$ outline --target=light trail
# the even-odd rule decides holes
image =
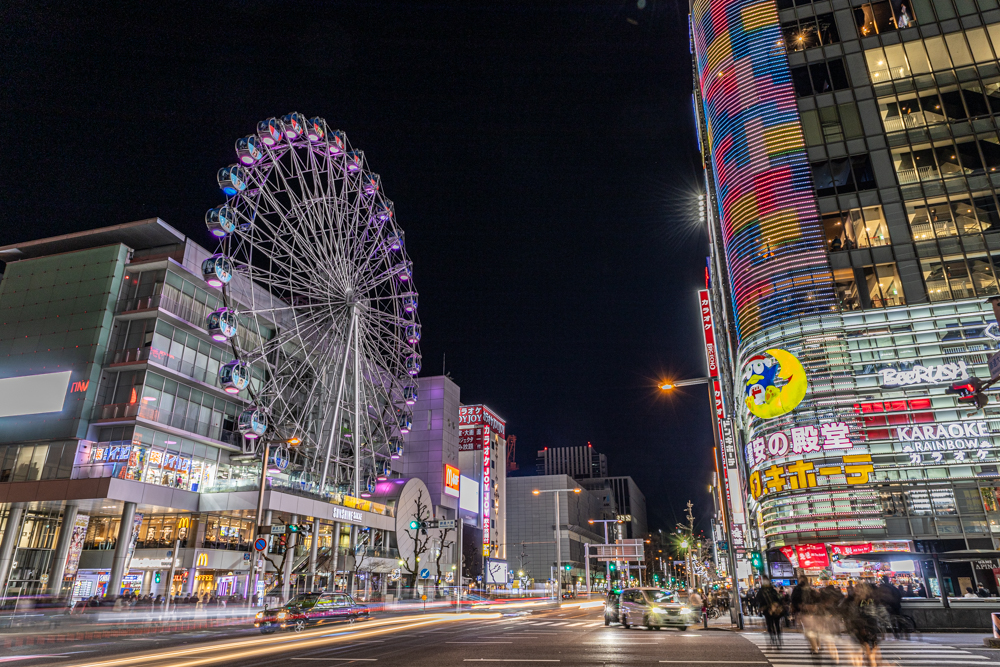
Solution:
[[[500,619],[500,614],[434,614],[366,622],[364,629],[344,628],[342,635],[336,626],[323,627],[297,634],[284,634],[226,642],[218,645],[206,644],[185,648],[143,653],[120,658],[75,665],[75,667],[115,667],[172,661],[165,663],[165,667],[196,667],[226,661],[233,661],[280,652],[293,648],[300,651],[337,643],[417,628],[437,623],[446,623],[470,620]],[[257,645],[248,649],[248,643]]]

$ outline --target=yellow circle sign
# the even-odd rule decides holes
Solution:
[[[767,349],[764,355],[758,355],[751,358],[744,367],[743,379],[745,387],[745,402],[748,409],[754,415],[763,419],[778,417],[794,410],[804,398],[807,390],[807,380],[804,368],[795,356],[784,349]],[[778,378],[786,380],[780,388],[777,383]]]

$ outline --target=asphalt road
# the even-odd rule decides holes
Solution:
[[[832,663],[827,653],[819,664],[809,656],[801,634],[788,633],[782,650],[771,649],[760,632],[734,633],[725,628],[650,631],[643,628],[604,627],[601,606],[540,610],[524,613],[435,614],[380,617],[366,623],[312,629],[302,633],[281,633],[264,636],[252,629],[227,629],[149,636],[0,652],[0,662],[32,667],[37,664],[58,667],[123,667],[130,664],[146,667],[198,667],[210,665],[249,667],[318,667],[378,663],[387,666],[426,667],[488,663],[539,665],[668,665],[698,667],[753,666],[791,667]],[[973,652],[941,643],[888,641],[884,647],[885,664],[908,667],[996,665],[996,655],[982,651]],[[840,641],[840,664],[853,664],[856,650],[844,637]]]

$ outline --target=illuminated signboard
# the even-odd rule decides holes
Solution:
[[[700,93],[721,229],[731,285],[737,335],[741,341],[759,330],[788,319],[827,314],[837,309],[832,277],[825,255],[823,238],[793,85],[775,3],[752,0],[695,0],[692,7],[692,34]]]
[[[469,512],[478,514],[480,508],[479,485],[478,481],[468,477],[460,476],[460,509]]]
[[[819,424],[818,428],[811,425],[791,428],[788,432],[777,432],[756,438],[747,444],[745,453],[748,467],[753,467],[769,459],[825,451],[834,451],[854,448],[855,444],[851,441],[849,425],[844,422],[827,422]]]
[[[460,473],[459,469],[451,465],[445,464],[444,469],[444,494],[454,497],[460,497],[461,486],[460,485]]]
[[[724,463],[722,471],[725,487],[725,494],[730,510],[732,529],[732,540],[736,549],[740,550],[745,547],[746,517],[739,463],[737,457],[737,445],[732,420],[724,419],[721,423],[721,439]]]
[[[491,464],[490,427],[484,425],[483,429],[482,452],[483,450],[482,501],[483,555],[487,558],[491,552],[490,544],[491,528],[490,524],[491,518],[492,493],[491,476]]]
[[[823,486],[845,484],[852,485],[873,483],[874,479],[874,467],[870,454],[843,455],[841,463],[832,465],[821,464],[817,466],[815,462],[801,460],[785,465],[775,464],[768,468],[751,472],[749,480],[750,494],[755,500],[764,495],[786,491],[809,489]]]
[[[724,400],[720,382],[718,379],[713,379],[713,398],[715,406],[716,414],[717,419],[721,420],[725,418],[726,414],[725,413]]]
[[[715,378],[719,376],[718,372],[717,353],[709,293],[706,289],[699,292],[699,298],[706,350],[706,358],[708,366],[709,378]]]
[[[915,385],[916,384],[936,384],[970,378],[965,361],[958,362],[942,364],[928,368],[921,365],[915,365],[909,370],[883,369],[879,371],[882,386],[886,387]]]
[[[805,396],[808,385],[804,368],[795,356],[784,349],[767,349],[764,355],[757,355],[749,359],[744,368],[743,378],[745,394],[745,404],[752,414],[763,419],[769,419],[789,413],[796,408]],[[778,386],[777,379],[785,380],[782,386]]]
[[[487,425],[494,431],[498,433],[501,437],[505,437],[505,421],[499,417],[484,405],[473,405],[459,407],[459,428],[470,426],[481,425]]]
[[[476,426],[460,427],[459,432],[459,451],[476,451],[482,447],[482,443],[483,425]]]
[[[68,391],[72,371],[60,372],[0,379],[0,417],[24,416],[62,411]]]

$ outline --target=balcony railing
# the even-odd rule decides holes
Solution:
[[[150,296],[121,299],[116,303],[115,313],[119,314],[158,308],[164,309],[189,322],[203,326],[211,310],[206,306],[197,302],[183,303],[162,294],[158,294]]]
[[[297,479],[284,479],[267,477],[267,489],[278,491],[342,506],[392,517],[394,513],[393,508],[366,500],[354,498],[338,491],[334,485],[327,485],[321,490],[318,482],[311,481],[307,475],[302,475]],[[203,493],[219,493],[253,491],[259,491],[259,479],[254,476],[242,479],[228,479],[216,478],[211,485],[204,488]]]
[[[166,412],[137,403],[122,403],[99,406],[95,407],[94,420],[115,420],[140,418],[210,438],[217,441],[236,446],[241,446],[242,440],[240,434],[229,430],[223,429],[221,424],[201,421],[179,413]]]
[[[119,350],[112,350],[108,352],[105,358],[105,365],[139,363],[147,360],[150,355],[150,348],[144,347],[142,348],[131,348]]]

